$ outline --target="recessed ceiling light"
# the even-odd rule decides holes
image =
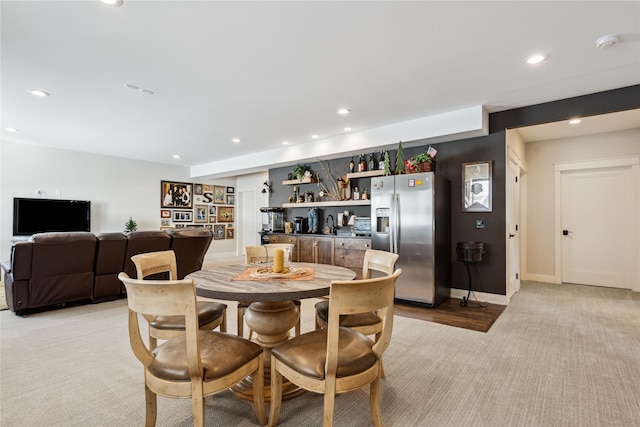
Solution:
[[[535,65],[541,63],[545,61],[549,58],[549,54],[535,54],[526,58],[525,62],[529,65]]]
[[[319,137],[319,135],[315,134],[313,134],[312,137],[314,139],[318,139]]]
[[[238,138],[233,138],[232,141],[234,143],[240,143],[240,139]]]
[[[289,145],[289,142],[288,141],[284,141],[283,140],[282,145]]]
[[[581,123],[581,119],[577,118],[576,118],[569,120],[569,122],[567,123],[574,125],[574,124],[578,124]]]
[[[42,97],[46,97],[51,95],[47,92],[39,89],[28,89],[27,92],[35,96]]]
[[[337,113],[342,115],[346,115],[350,113],[352,111],[349,109],[345,108],[341,108],[337,110]]]
[[[180,159],[181,157],[180,155],[176,154],[174,154],[173,157],[175,159]]]
[[[98,0],[101,2],[108,5],[118,7],[122,6],[124,1],[122,0]]]
[[[350,127],[346,127],[345,126],[344,131],[351,131],[351,128]]]
[[[10,128],[6,128],[4,129],[8,132],[15,133],[19,132],[19,129],[8,127]]]

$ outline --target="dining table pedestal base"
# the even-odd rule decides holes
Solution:
[[[271,372],[270,368],[271,362],[271,349],[288,340],[290,331],[296,324],[300,315],[298,307],[291,301],[270,302],[264,301],[252,303],[245,312],[245,323],[258,336],[254,341],[262,346],[264,350],[264,369],[265,401],[269,402],[271,397],[270,390]],[[253,387],[251,378],[248,377],[230,389],[233,393],[244,400],[253,401]],[[286,400],[299,395],[305,391],[284,378],[282,398]]]

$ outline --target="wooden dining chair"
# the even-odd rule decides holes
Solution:
[[[258,264],[265,263],[269,260],[273,260],[275,250],[279,248],[284,249],[285,253],[285,260],[291,263],[294,244],[288,243],[271,243],[259,246],[245,246],[246,264]],[[238,336],[244,336],[244,317],[247,309],[252,302],[243,301],[238,303],[237,308],[237,320]],[[295,334],[300,336],[300,316],[295,326]],[[293,300],[294,304],[300,309],[301,304],[300,300]],[[253,330],[249,329],[249,339],[251,339]]]
[[[380,407],[380,390],[381,358],[391,339],[393,320],[393,310],[395,283],[402,272],[401,268],[394,273],[383,277],[349,281],[333,281],[331,285],[329,317],[327,328],[313,331],[293,338],[271,350],[271,392],[269,426],[276,426],[281,410],[283,376],[296,385],[306,390],[324,395],[324,427],[333,426],[333,415],[336,394],[355,390],[368,384],[370,385],[370,404],[373,421],[377,427],[382,426]],[[376,311],[382,323],[380,337],[375,342],[365,335],[350,328],[340,326],[340,316],[351,315]]]
[[[141,280],[147,278],[158,278],[158,275],[164,274],[164,278],[171,280],[177,280],[177,266],[175,253],[171,250],[139,254],[131,257],[136,269],[137,278]],[[158,339],[170,339],[184,332],[185,326],[182,316],[172,317],[149,314],[145,317],[149,324],[149,340],[151,348],[155,348]],[[219,327],[221,332],[227,332],[226,317],[227,305],[214,301],[199,301],[197,305],[197,313],[200,330],[212,330]]]
[[[389,252],[378,250],[369,249],[365,252],[363,264],[362,278],[365,279],[371,278],[372,271],[377,271],[389,276],[393,272],[399,255]],[[343,316],[341,319],[341,326],[345,326],[353,328],[366,335],[379,333],[381,323],[380,318],[373,313],[365,313],[351,316]],[[327,326],[328,318],[329,300],[324,300],[315,304],[316,313],[315,322],[316,330]]]
[[[386,275],[392,274],[399,255],[394,253],[378,250],[368,249],[365,253],[363,264],[362,278],[366,279],[370,278],[373,271],[381,272]],[[378,340],[382,329],[382,322],[377,313],[372,312],[368,313],[361,313],[352,315],[342,316],[340,320],[340,325],[351,328],[366,335],[376,335],[376,341]],[[325,328],[328,322],[329,300],[324,300],[316,303],[315,307],[316,311],[315,324],[316,329]],[[381,378],[385,377],[383,368]]]
[[[146,426],[154,426],[157,418],[157,395],[176,398],[191,398],[194,426],[204,426],[204,397],[227,389],[247,377],[251,376],[254,398],[253,402],[254,412],[261,426],[267,423],[264,401],[264,379],[263,350],[261,346],[243,338],[221,332],[199,330],[195,289],[193,280],[144,280],[132,279],[123,271],[118,277],[126,287],[128,298],[129,314],[128,318],[130,342],[134,354],[144,366],[146,413]],[[181,317],[185,328],[183,333],[162,343],[154,349],[146,345],[140,332],[139,316],[158,315],[172,318]]]

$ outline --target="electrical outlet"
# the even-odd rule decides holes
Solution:
[[[476,228],[479,229],[484,229],[485,227],[485,221],[480,219],[477,219],[476,222]]]

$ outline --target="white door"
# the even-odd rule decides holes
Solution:
[[[634,211],[631,178],[631,169],[627,167],[608,167],[599,169],[563,171],[561,175],[561,249],[562,267],[561,278],[562,282],[610,287],[631,288],[634,262],[632,255],[634,251],[634,223],[638,220],[632,216]]]
[[[237,238],[240,243],[238,250],[238,255],[244,254],[244,247],[249,246],[260,245],[256,219],[256,212],[258,212],[258,208],[256,206],[256,191],[242,191],[238,193],[239,199],[239,205],[240,221],[237,225],[236,230]]]
[[[509,159],[508,182],[508,249],[509,258],[508,263],[508,282],[507,296],[510,297],[520,289],[520,223],[520,206],[521,202],[520,183],[520,168],[513,159]]]

